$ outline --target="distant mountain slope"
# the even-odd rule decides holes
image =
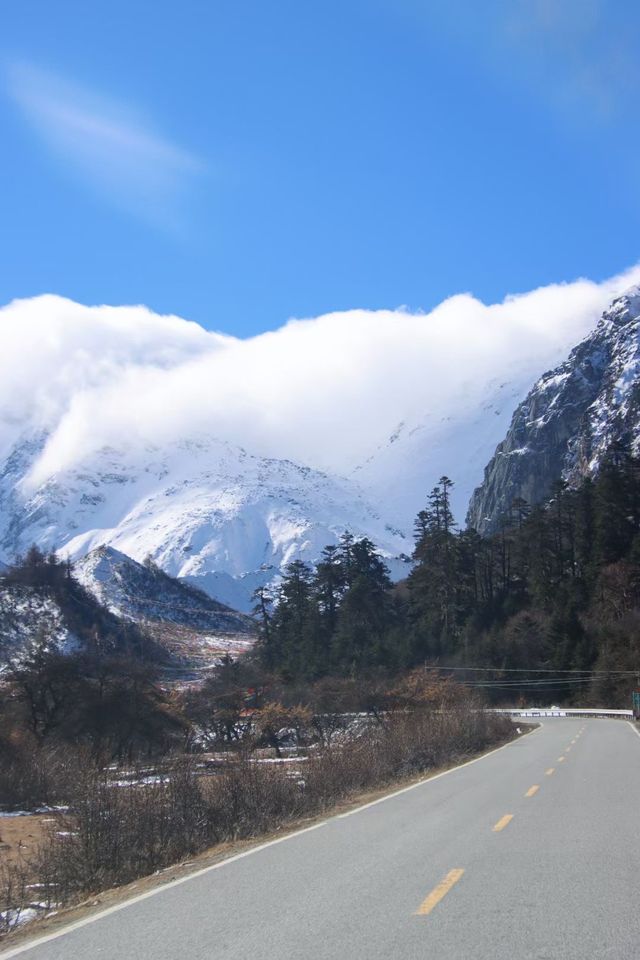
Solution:
[[[27,558],[18,565],[5,570],[0,577],[0,669],[21,658],[40,644],[67,654],[72,651],[99,652],[127,658],[139,658],[159,664],[168,664],[171,658],[166,649],[132,622],[105,608],[73,575],[65,564],[31,549]]]
[[[29,473],[46,442],[46,436],[36,434],[22,438],[9,454],[0,473],[0,548],[7,557],[23,553],[32,542],[76,560],[98,546],[109,545],[140,562],[149,556],[170,575],[186,579],[228,605],[249,612],[253,589],[277,576],[282,566],[294,559],[316,560],[327,543],[335,542],[346,529],[371,538],[390,559],[412,548],[401,532],[390,529],[353,483],[288,461],[255,457],[235,446],[208,438],[181,441],[163,448],[104,448],[75,468],[61,472],[40,484],[30,482]]]
[[[79,642],[66,623],[64,615],[56,601],[27,586],[6,586],[0,580],[0,675],[9,663],[19,658],[33,648],[35,642],[46,638],[49,644],[62,651],[76,649]]]
[[[380,505],[393,526],[406,532],[412,530],[415,517],[426,504],[428,495],[444,473],[454,480],[451,505],[455,517],[460,521],[464,518],[470,497],[495,446],[496,439],[507,427],[515,405],[525,393],[531,378],[531,359],[524,366],[516,360],[500,381],[468,384],[465,402],[455,416],[427,414],[414,420],[402,422],[388,439],[352,474],[369,498]]]
[[[256,624],[251,618],[228,608],[187,583],[169,576],[153,563],[140,564],[110,546],[95,549],[74,564],[74,574],[83,586],[115,615],[134,621],[181,662],[195,666],[209,666],[223,653],[243,653],[251,647],[256,638]]]
[[[556,285],[486,306],[467,294],[450,298],[427,315],[406,311],[351,311],[285,325],[281,330],[245,341],[210,333],[176,317],[159,317],[142,308],[85,307],[54,296],[18,301],[0,311],[0,558],[10,562],[34,543],[75,561],[101,546],[110,546],[140,563],[148,556],[169,575],[189,582],[233,609],[250,612],[254,588],[277,580],[291,560],[318,561],[325,544],[336,543],[345,531],[373,540],[397,580],[407,573],[406,557],[413,551],[413,520],[443,473],[455,480],[451,505],[459,522],[515,407],[539,372],[556,363],[592,323],[621,278],[600,284]]]
[[[640,449],[640,286],[614,301],[603,315],[594,332],[573,350],[566,361],[540,378],[515,412],[506,435],[485,470],[484,479],[471,498],[467,521],[482,533],[494,529],[515,499],[521,497],[531,503],[539,502],[549,495],[555,483],[562,479],[574,486],[581,478],[596,472],[605,453],[615,442],[624,442],[636,455]]]
[[[101,547],[84,557],[69,571],[64,564],[43,557],[30,564],[31,550],[25,562],[0,574],[0,669],[21,658],[41,642],[62,652],[99,650],[128,658],[141,656],[154,662],[167,677],[210,667],[225,653],[239,654],[247,651],[255,641],[255,625],[251,619],[225,607],[189,585],[172,578],[153,565],[141,565],[109,547]]]
[[[140,564],[113,548],[105,546],[95,549],[74,564],[74,575],[101,603],[118,615],[138,622],[159,620],[198,630],[233,635],[252,635],[255,631],[255,624],[251,619],[228,608],[191,586],[168,575],[153,563]]]

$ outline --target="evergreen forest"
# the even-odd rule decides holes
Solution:
[[[640,603],[640,462],[621,446],[611,450],[595,479],[586,479],[577,490],[559,484],[548,501],[535,507],[516,499],[493,533],[483,536],[472,529],[457,529],[450,507],[452,480],[443,476],[416,518],[412,569],[406,580],[394,585],[373,543],[344,534],[338,545],[327,546],[315,569],[298,560],[290,564],[274,595],[263,589],[256,591],[256,612],[261,629],[260,656],[263,667],[288,681],[311,682],[326,675],[359,676],[372,671],[397,672],[420,665],[436,666],[468,684],[483,689],[493,701],[578,703],[601,702],[629,706],[631,691],[638,686]]]

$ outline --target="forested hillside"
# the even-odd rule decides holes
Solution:
[[[28,767],[28,779],[37,781],[38,750],[45,745],[85,746],[95,753],[129,754],[171,743],[182,734],[181,722],[174,717],[158,679],[158,669],[167,664],[167,653],[136,623],[120,618],[103,606],[74,578],[71,565],[43,554],[34,546],[22,560],[3,572],[0,582],[0,653],[3,657],[0,699],[0,793],[7,787],[4,778],[18,789]]]
[[[101,604],[75,577],[71,565],[58,559],[55,554],[46,555],[34,546],[11,567],[5,567],[0,573],[0,666],[40,645],[59,652],[94,652],[143,660],[167,660],[167,653],[133,622],[121,618]]]
[[[458,677],[483,688],[495,698],[621,703],[626,706],[635,683],[640,647],[637,637],[640,615],[640,462],[620,445],[608,453],[597,477],[572,490],[559,485],[548,503],[531,508],[523,499],[513,502],[497,533],[483,538],[474,529],[456,530],[450,507],[451,480],[443,476],[415,521],[414,568],[406,581],[393,587],[372,543],[345,536],[338,547],[328,547],[315,570],[300,562],[291,564],[275,596],[257,592],[257,612],[261,620],[263,665],[288,677],[309,680],[328,673],[353,674],[374,669],[396,670],[427,663],[454,668]]]

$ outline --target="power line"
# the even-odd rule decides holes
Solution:
[[[551,677],[543,679],[531,679],[533,680],[509,678],[503,680],[499,679],[485,678],[467,681],[468,684],[490,683],[494,685],[498,684],[507,686],[516,685],[533,686],[537,685],[542,686],[546,686],[554,683],[567,684],[571,684],[590,683],[592,678],[588,677],[574,677],[556,678]]]
[[[563,688],[575,686],[592,682],[587,678],[582,680],[550,680],[546,682],[534,683],[527,683],[527,681],[507,683],[493,682],[489,681],[463,684],[472,688],[486,688],[506,690],[522,690],[534,688],[541,690],[556,688]]]
[[[442,671],[461,672],[488,672],[500,674],[509,673],[526,673],[530,674],[547,673],[556,675],[561,674],[575,674],[586,677],[599,676],[637,676],[640,670],[599,670],[577,669],[533,668],[476,667],[460,666],[448,666],[434,665],[431,669]]]

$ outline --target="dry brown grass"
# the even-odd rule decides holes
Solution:
[[[36,817],[0,818],[0,828],[12,836],[4,870],[0,870],[0,905],[28,901],[27,883],[37,882],[41,900],[71,905],[102,890],[127,884],[219,845],[258,838],[322,814],[357,797],[461,761],[513,736],[514,726],[502,716],[460,706],[454,710],[416,709],[398,712],[364,726],[353,738],[328,747],[317,744],[294,764],[267,764],[248,754],[233,754],[213,772],[204,770],[198,757],[182,758],[165,767],[162,775],[149,779],[141,769],[136,783],[126,786],[113,784],[114,773],[89,764],[79,765],[70,757],[74,777],[66,779],[69,813]]]
[[[0,816],[0,866],[5,866],[11,863],[32,859],[43,842],[47,839],[49,830],[57,819],[50,814],[33,814],[9,818]]]

